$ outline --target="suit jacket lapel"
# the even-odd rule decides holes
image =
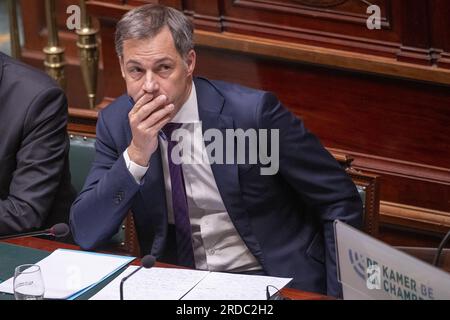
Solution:
[[[220,194],[229,215],[240,235],[250,250],[259,260],[263,265],[261,250],[258,242],[251,231],[249,216],[243,204],[240,187],[237,162],[235,160],[233,164],[225,164],[226,154],[225,145],[224,147],[224,164],[211,163],[211,168]],[[202,128],[203,134],[210,129],[219,129],[222,133],[224,144],[225,144],[225,129],[234,129],[234,122],[232,117],[225,115],[221,113],[225,102],[224,97],[206,80],[196,78],[194,82],[196,87],[198,104],[199,116],[202,123]],[[211,142],[205,142],[205,147]]]

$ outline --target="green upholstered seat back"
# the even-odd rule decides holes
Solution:
[[[89,172],[93,161],[95,156],[95,138],[90,138],[78,136],[70,136],[70,150],[69,154],[70,164],[70,169],[72,178],[72,183],[78,194],[82,189],[84,184],[87,176]]]
[[[95,157],[95,138],[91,138],[74,135],[70,135],[70,149],[69,153],[71,177],[71,181],[74,188],[76,189],[77,193],[80,193],[83,187],[90,170]],[[118,231],[107,245],[113,245],[120,246],[125,240],[125,233],[124,228],[122,224]]]

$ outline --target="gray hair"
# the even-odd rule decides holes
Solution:
[[[190,50],[194,48],[193,35],[193,24],[183,13],[173,8],[160,5],[150,4],[138,7],[126,13],[117,24],[115,36],[115,46],[116,52],[119,57],[123,57],[123,41],[131,39],[150,39],[154,37],[166,26],[170,29],[176,49],[181,57],[185,58]]]

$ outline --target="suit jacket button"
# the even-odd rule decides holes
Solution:
[[[114,203],[118,205],[122,201],[124,197],[124,192],[122,191],[117,192],[114,196]]]

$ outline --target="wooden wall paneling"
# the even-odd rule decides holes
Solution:
[[[446,0],[431,0],[429,10],[431,14],[432,19],[431,24],[431,29],[432,45],[434,49],[433,52],[435,54],[435,58],[439,67],[446,68],[450,69],[450,1]]]
[[[115,51],[114,40],[115,22],[108,19],[99,18],[101,26],[101,30],[100,34],[102,39],[102,52],[108,52],[108,54],[104,54],[103,58],[104,70],[104,75],[103,79],[105,88],[104,96],[104,100],[111,101],[121,95],[126,91],[126,87],[120,69],[119,61]]]
[[[324,8],[311,5],[306,6],[297,1],[288,1],[224,0],[223,26],[225,31],[253,35],[306,44],[316,45],[329,48],[344,49],[359,52],[391,57],[395,57],[399,47],[400,35],[400,24],[396,20],[391,18],[391,12],[398,14],[401,9],[396,1],[370,1],[382,7],[382,30],[369,30],[365,24],[368,17],[366,13],[367,5],[361,1],[345,1],[341,4]]]
[[[450,70],[428,66],[399,62],[395,59],[366,54],[333,49],[301,44],[258,37],[225,32],[220,33],[197,30],[195,34],[195,41],[198,47],[205,47],[223,50],[228,50],[244,54],[251,54],[266,57],[277,60],[281,59],[295,63],[304,63],[324,66],[334,69],[345,69],[355,73],[369,73],[389,77],[426,81],[436,85],[437,84],[450,85]]]
[[[430,28],[431,14],[428,1],[420,0],[400,0],[402,7],[401,15],[402,23],[402,44],[397,58],[401,61],[409,62],[426,65],[431,65],[435,63],[433,53],[431,49]]]
[[[173,7],[179,10],[183,10],[183,0],[94,0],[89,2],[99,5],[107,7],[108,6],[113,7],[119,9],[127,8],[128,9],[148,4],[161,4]]]
[[[98,116],[98,112],[95,110],[89,110],[78,108],[69,108],[68,132],[78,135],[82,136],[95,137],[96,135],[96,124]]]
[[[380,209],[383,213],[380,216],[380,220],[384,225],[401,226],[406,227],[412,230],[421,230],[424,232],[431,233],[441,237],[449,231],[450,227],[450,212],[446,212],[426,209],[427,208],[421,208],[384,201],[380,201]]]
[[[20,6],[22,14],[23,27],[24,35],[24,45],[23,49],[27,50],[39,48],[43,48],[42,43],[41,37],[45,27],[45,9],[43,5],[43,1],[29,0],[20,0]]]
[[[199,29],[217,32],[222,32],[222,18],[221,18],[223,11],[220,0],[210,0],[208,1],[191,1],[190,6],[186,7],[187,11],[186,13],[192,16],[194,24],[196,29]]]
[[[182,7],[185,12],[189,12],[193,11],[193,7],[194,7],[195,0],[182,0]]]
[[[354,159],[352,163],[353,167],[364,171],[375,172],[382,175],[382,199],[386,201],[408,204],[413,206],[427,208],[440,211],[450,212],[450,170],[447,166],[441,167],[437,167],[389,158],[385,158],[351,151],[337,150],[338,152],[345,153]]]
[[[392,246],[422,247],[435,248],[438,246],[443,237],[441,234],[437,234],[433,232],[429,232],[422,230],[418,228],[404,227],[400,225],[396,224],[391,224],[381,223],[379,231],[379,239],[387,243]]]

